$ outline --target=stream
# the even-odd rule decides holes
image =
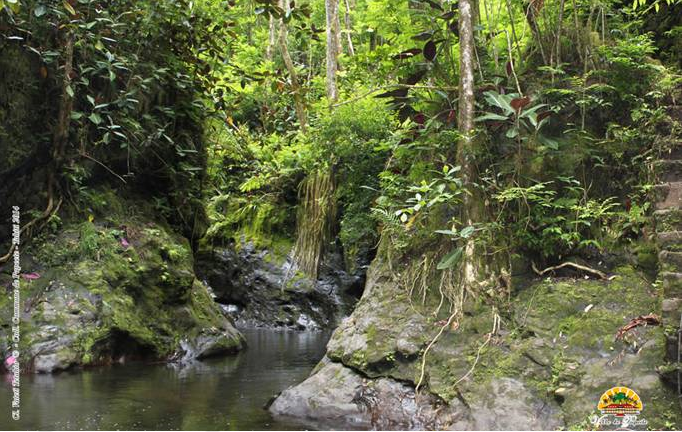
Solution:
[[[11,391],[8,375],[0,388],[0,430],[45,429],[50,430],[107,429],[230,430],[281,430],[304,429],[303,425],[273,419],[263,407],[278,392],[305,379],[324,354],[329,333],[317,332],[298,332],[248,329],[242,331],[247,340],[248,348],[236,355],[206,360],[182,368],[166,365],[131,364],[66,372],[53,375],[22,375],[21,394],[21,421],[11,421],[10,411]]]

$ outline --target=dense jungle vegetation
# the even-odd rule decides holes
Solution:
[[[44,168],[44,178],[29,185],[37,196],[16,198],[30,217],[32,235],[57,224],[67,207],[87,221],[97,204],[96,187],[105,184],[122,191],[144,193],[156,210],[195,241],[223,242],[243,235],[262,243],[297,238],[296,250],[303,268],[314,275],[321,250],[337,236],[348,259],[374,249],[381,233],[395,254],[441,250],[433,255],[441,271],[456,267],[459,248],[470,239],[497,254],[523,254],[545,264],[556,264],[564,257],[638,241],[650,210],[646,197],[652,183],[645,168],[655,156],[653,145],[668,121],[665,107],[674,103],[680,80],[679,6],[665,2],[479,2],[472,13],[472,63],[462,72],[460,10],[456,2],[335,2],[217,1],[112,2],[88,1],[17,1],[2,2],[2,136],[6,162],[2,173],[3,203],[19,191],[14,185]],[[468,95],[459,94],[462,77],[474,78]],[[479,206],[470,222],[461,218],[461,210]]]
[[[394,370],[390,376],[428,387],[445,400],[457,394],[439,389],[427,367],[429,351],[444,332],[453,331],[467,319],[467,299],[475,299],[492,313],[492,336],[514,313],[518,274],[545,277],[555,275],[608,280],[616,262],[626,260],[658,287],[663,286],[655,232],[679,232],[679,212],[654,224],[662,180],[680,210],[677,192],[682,126],[682,2],[673,0],[429,0],[0,0],[0,217],[0,263],[11,263],[10,206],[21,206],[23,249],[40,268],[26,278],[33,288],[51,268],[84,270],[73,282],[113,305],[96,334],[76,334],[71,354],[57,353],[64,365],[105,363],[131,336],[136,354],[150,351],[167,359],[182,336],[196,327],[235,330],[220,321],[193,273],[193,259],[217,248],[268,250],[276,260],[292,262],[287,280],[318,279],[330,253],[341,254],[343,271],[363,273],[373,260],[382,260],[413,304],[437,323],[407,379]],[[681,270],[667,268],[672,288],[657,293],[657,301],[681,298],[673,292],[682,282]],[[339,361],[367,374],[368,360],[344,352]],[[677,336],[679,309],[663,322],[671,344]],[[221,349],[234,350],[242,344],[235,332]],[[668,237],[670,254],[678,254],[681,237]],[[468,354],[467,365],[478,363],[481,349]],[[149,328],[142,317],[158,315],[160,322]],[[43,294],[28,287],[31,305]],[[562,387],[556,377],[547,380],[553,391]]]

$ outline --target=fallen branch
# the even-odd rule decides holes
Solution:
[[[654,314],[650,314],[648,315],[641,315],[635,318],[631,319],[629,323],[624,326],[620,328],[616,334],[615,340],[619,340],[630,330],[639,326],[646,326],[648,325],[657,326],[661,324],[661,320],[659,316]]]
[[[600,271],[587,266],[582,265],[572,262],[565,262],[561,264],[556,266],[552,266],[540,271],[536,266],[534,262],[531,262],[531,266],[534,272],[540,276],[542,276],[549,272],[555,271],[565,267],[571,267],[597,276],[602,279],[607,280],[612,280],[606,274]]]

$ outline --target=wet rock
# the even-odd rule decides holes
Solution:
[[[343,261],[335,254],[329,254],[325,259],[318,280],[314,281],[294,269],[287,253],[258,249],[250,243],[243,243],[237,247],[220,248],[198,252],[196,268],[199,275],[208,283],[215,294],[215,298],[236,321],[239,326],[252,327],[275,327],[299,330],[319,330],[333,327],[341,317],[349,313],[355,300],[350,293],[356,285],[364,283],[364,274],[350,275],[343,270]]]
[[[190,339],[183,339],[180,343],[180,350],[178,354],[179,363],[184,363],[196,360],[201,360],[206,358],[223,354],[232,353],[238,351],[243,345],[241,337],[237,331],[233,329],[223,330],[223,331],[214,328],[210,329],[204,329],[196,336]]]
[[[652,428],[662,428],[668,422],[682,422],[682,413],[674,393],[658,376],[665,349],[664,329],[659,326],[638,327],[616,340],[617,330],[637,316],[659,311],[660,302],[655,289],[643,274],[628,266],[617,267],[614,271],[617,277],[608,282],[575,278],[533,280],[517,287],[510,299],[510,313],[502,316],[503,328],[495,334],[489,335],[493,320],[492,308],[471,298],[464,305],[464,317],[444,331],[429,351],[423,370],[422,394],[414,399],[423,415],[413,423],[404,422],[403,404],[381,393],[382,385],[388,385],[405,401],[414,396],[414,387],[422,376],[422,351],[443,326],[448,311],[438,311],[438,295],[415,299],[380,260],[376,260],[369,272],[365,293],[351,316],[343,320],[328,344],[327,361],[306,381],[282,393],[273,404],[273,413],[293,415],[331,427],[336,419],[347,415],[358,427],[391,428],[437,428],[471,430],[587,428],[601,394],[613,386],[625,385],[636,391],[645,402],[645,410],[642,414]],[[362,388],[372,389],[370,408],[350,404]],[[421,395],[428,395],[426,405],[421,405]]]
[[[22,311],[21,365],[25,370],[43,373],[50,373],[76,366],[89,366],[141,360],[166,360],[179,350],[179,341],[189,335],[196,359],[233,351],[243,346],[243,338],[213,300],[206,286],[194,278],[192,253],[187,240],[161,225],[146,219],[123,220],[117,219],[66,225],[56,234],[24,251],[24,255],[31,256],[31,266],[23,269],[40,277],[21,279]],[[11,323],[11,294],[0,296],[0,323]],[[3,356],[11,345],[11,329],[9,325],[0,325],[0,346]],[[6,268],[0,276],[2,285],[10,279]],[[86,238],[92,249],[83,250],[82,238]],[[126,246],[119,240],[126,235]]]
[[[459,413],[452,424],[448,428],[452,430],[513,430],[521,428],[525,430],[558,430],[564,425],[558,407],[552,402],[544,401],[536,394],[527,388],[521,381],[511,378],[502,377],[494,379],[486,385],[479,388],[475,399],[467,402],[470,408],[465,410],[465,414]]]
[[[436,417],[436,410],[443,405],[434,397],[428,394],[417,398],[410,386],[391,379],[367,380],[352,370],[337,363],[328,362],[303,383],[286,390],[273,402],[269,409],[274,415],[284,417],[294,417],[309,422],[311,426],[320,428],[378,430],[401,429],[431,429],[438,426],[432,422]]]

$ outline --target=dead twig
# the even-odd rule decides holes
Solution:
[[[605,273],[587,266],[582,265],[572,262],[565,262],[559,265],[549,267],[543,270],[539,270],[536,266],[534,262],[531,262],[531,266],[534,272],[540,276],[542,276],[549,272],[555,271],[565,267],[571,267],[594,275],[604,280],[612,280]]]
[[[646,326],[648,325],[657,326],[661,324],[661,319],[658,315],[654,314],[647,315],[641,315],[635,318],[631,319],[629,323],[620,328],[616,334],[615,340],[619,340],[630,330],[639,326]]]

